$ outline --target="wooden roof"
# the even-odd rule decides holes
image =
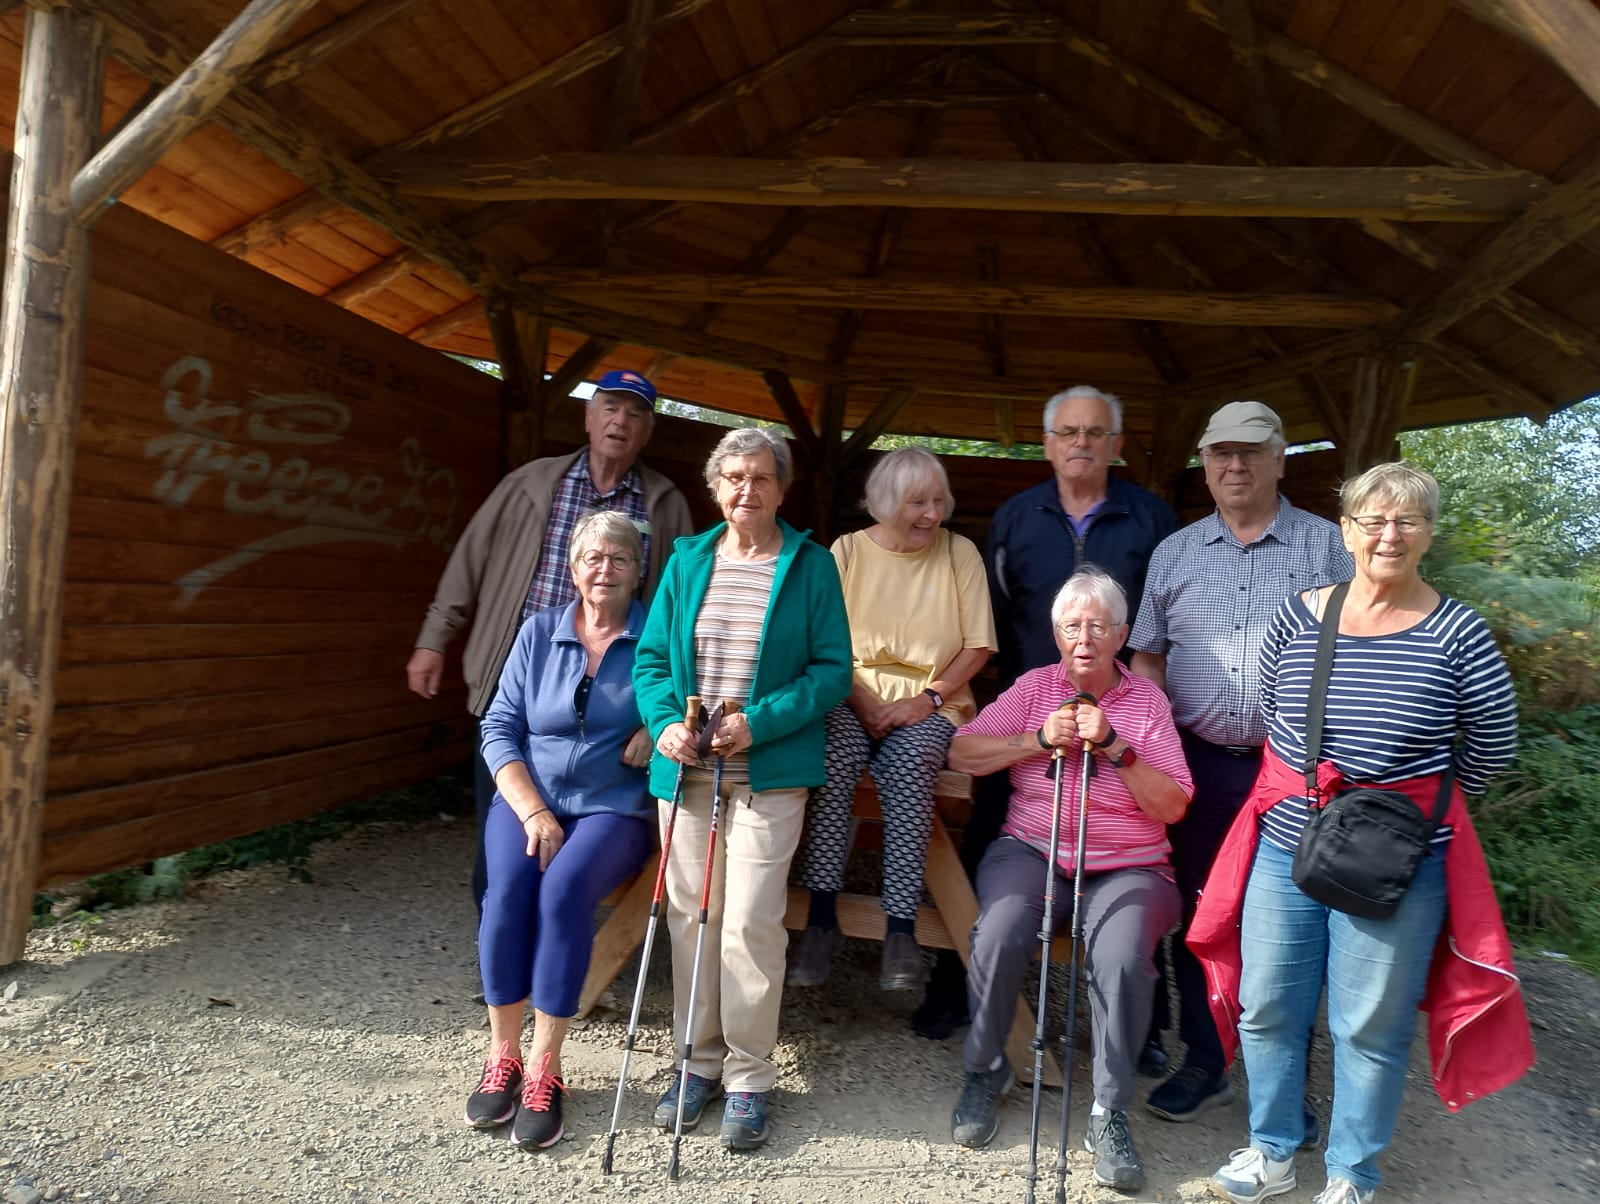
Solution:
[[[544,314],[550,371],[574,354],[651,371],[663,390],[696,402],[831,431],[867,428],[983,438],[1039,439],[1039,402],[1068,384],[1091,383],[1125,398],[1130,457],[1187,454],[1198,417],[1229,396],[1255,395],[1280,409],[1294,438],[1354,438],[1364,423],[1360,372],[1401,364],[1404,426],[1552,410],[1600,390],[1600,111],[1583,86],[1600,20],[1586,0],[1069,0],[1065,3],[795,0],[325,0],[312,6],[221,106],[119,199],[389,328],[443,350],[498,359],[488,309]],[[112,37],[105,120],[111,126],[181,71],[244,6],[241,0],[79,0],[106,17]],[[22,9],[0,18],[0,89],[16,90]],[[1544,51],[1516,32],[1557,21]]]

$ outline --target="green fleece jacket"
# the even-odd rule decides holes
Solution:
[[[751,699],[744,708],[753,741],[748,753],[751,788],[757,790],[819,786],[826,779],[824,715],[848,695],[852,681],[852,654],[848,621],[834,557],[804,533],[779,520],[783,543],[776,565],[773,591],[764,620]],[[695,691],[694,625],[708,588],[717,546],[727,529],[724,523],[703,534],[677,539],[635,653],[634,684],[639,711],[654,741],[669,724],[683,720],[687,697]],[[659,799],[671,798],[677,764],[657,752],[651,761],[651,790]]]

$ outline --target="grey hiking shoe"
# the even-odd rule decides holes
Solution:
[[[743,1150],[756,1148],[766,1141],[769,1133],[767,1103],[765,1093],[731,1091],[726,1094],[725,1108],[719,1136],[720,1145],[725,1149]]]
[[[819,986],[826,982],[830,972],[832,956],[842,943],[843,935],[838,928],[825,929],[813,926],[807,928],[799,939],[789,960],[785,980],[788,985],[808,987]]]
[[[683,1127],[685,1131],[691,1130],[698,1124],[706,1105],[720,1093],[720,1080],[710,1079],[690,1072],[687,1076],[688,1085],[685,1097]],[[660,1099],[654,1112],[654,1123],[657,1128],[670,1132],[675,1130],[681,1075],[675,1070],[670,1086]]]
[[[963,1089],[952,1116],[952,1135],[954,1143],[970,1148],[981,1148],[993,1139],[998,1129],[997,1105],[1015,1082],[1013,1070],[1003,1058],[1000,1067],[991,1071],[966,1071]]]
[[[1090,1116],[1085,1133],[1085,1149],[1095,1155],[1093,1176],[1096,1183],[1126,1192],[1138,1191],[1143,1185],[1145,1176],[1144,1167],[1133,1144],[1126,1111],[1109,1111],[1101,1116]]]

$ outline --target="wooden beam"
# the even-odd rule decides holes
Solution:
[[[476,297],[427,321],[407,332],[406,337],[421,344],[429,345],[455,333],[466,326],[486,317],[487,309],[485,298]]]
[[[198,127],[284,32],[318,0],[253,0],[165,90],[80,170],[72,185],[71,204],[77,219],[90,223],[129,186],[193,128]]]
[[[833,28],[833,36],[839,44],[850,46],[952,46],[1052,44],[1062,37],[1063,27],[1059,18],[1043,13],[941,12],[862,9],[844,15]]]
[[[1428,345],[1428,354],[1454,372],[1482,388],[1503,408],[1541,421],[1556,411],[1558,405],[1510,375],[1492,365],[1464,345],[1441,336]]]
[[[1471,256],[1463,270],[1426,301],[1391,322],[1383,335],[1392,342],[1427,341],[1493,300],[1558,252],[1600,225],[1600,159],[1532,205],[1523,215],[1497,234],[1482,250]]]
[[[411,274],[428,262],[427,257],[407,247],[379,261],[355,276],[322,294],[324,300],[346,307],[353,306]],[[530,203],[522,205],[490,205],[481,207],[449,226],[450,232],[457,237],[471,241],[502,225],[527,215],[534,206]]]
[[[419,6],[424,0],[367,0],[367,2],[331,21],[316,32],[263,60],[248,75],[248,82],[255,88],[269,89],[306,74],[349,46],[361,41],[383,26]]]
[[[91,156],[100,126],[106,35],[100,19],[78,8],[29,10],[24,29],[0,312],[0,460],[6,485],[0,491],[0,966],[17,961],[24,955],[38,868],[50,733],[61,630],[68,522],[84,360],[91,246],[88,227],[73,219],[70,198],[74,179]]]
[[[459,200],[637,199],[750,205],[874,206],[995,211],[1108,213],[1151,216],[1378,218],[1413,221],[1494,221],[1510,219],[1552,190],[1530,173],[1469,171],[1442,167],[1258,168],[1181,164],[1070,164],[921,159],[729,159],[709,156],[568,154],[503,157],[419,154],[393,159],[381,175],[405,193]]]
[[[603,149],[614,152],[622,149],[627,145],[636,110],[653,25],[656,0],[628,0],[627,11],[622,25],[623,37],[621,60],[612,92],[608,126],[602,142]]]
[[[1135,340],[1165,382],[1170,385],[1182,380],[1186,374],[1167,344],[1152,312],[1128,318],[1128,327]],[[1130,287],[1129,280],[1088,218],[1078,217],[1072,219],[1078,239],[1097,274],[1112,290],[1120,292]]]
[[[581,382],[586,381],[595,368],[617,345],[615,340],[590,337],[571,353],[545,384],[545,392],[551,406],[558,404],[570,395],[575,387]]]
[[[902,409],[917,395],[915,390],[906,389],[892,391],[880,401],[844,442],[839,453],[841,464],[850,464],[858,457],[868,451],[877,438],[884,434]]]
[[[1291,350],[1278,360],[1258,363],[1249,361],[1224,365],[1195,374],[1179,385],[1166,388],[1157,397],[1164,401],[1182,401],[1195,398],[1213,400],[1224,394],[1242,395],[1266,385],[1292,379],[1305,372],[1314,372],[1331,363],[1350,359],[1368,353],[1374,341],[1373,331],[1354,331],[1327,337]]]
[[[1414,385],[1417,364],[1415,347],[1361,356],[1357,361],[1351,397],[1347,442],[1343,447],[1344,454],[1343,475],[1347,479],[1388,458],[1403,423],[1405,409]]]
[[[808,465],[815,458],[817,451],[817,435],[810,416],[806,411],[788,375],[782,372],[770,370],[762,374],[769,391],[791,431],[802,457]]]
[[[1327,294],[1205,292],[1117,287],[1074,287],[1042,284],[971,281],[888,280],[869,277],[821,277],[733,274],[654,273],[581,268],[539,267],[523,270],[522,279],[562,294],[608,294],[642,300],[717,302],[765,306],[849,307],[861,309],[996,314],[1174,322],[1207,325],[1258,325],[1339,329],[1366,328],[1394,316],[1398,309],[1387,301]]]
[[[1583,360],[1600,369],[1600,338],[1587,328],[1517,291],[1508,289],[1490,302],[1495,309],[1550,345],[1564,355]],[[1465,261],[1453,251],[1414,229],[1380,221],[1367,221],[1359,224],[1364,233],[1432,272],[1455,275],[1463,269]]]
[[[1457,5],[1484,22],[1513,36],[1538,50],[1559,66],[1567,75],[1596,105],[1600,105],[1600,14],[1589,0],[1456,0]]]
[[[393,145],[375,152],[361,163],[383,162],[378,155],[435,147],[465,137],[511,114],[546,92],[599,67],[624,51],[625,33],[620,26],[600,34],[520,78],[450,114]],[[268,211],[212,243],[234,255],[242,255],[278,240],[286,231],[307,223],[338,205],[314,187],[309,191]],[[680,0],[661,15],[656,27],[658,31],[689,17],[718,0]]]

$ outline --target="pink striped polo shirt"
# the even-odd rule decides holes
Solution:
[[[1115,769],[1097,758],[1097,772],[1090,776],[1085,865],[1089,873],[1123,868],[1167,865],[1170,851],[1165,825],[1142,812]],[[1150,681],[1132,674],[1118,662],[1118,682],[1100,701],[1115,731],[1129,742],[1143,760],[1174,779],[1192,798],[1193,786],[1166,695]],[[1028,671],[955,734],[1006,737],[1038,730],[1050,713],[1077,693],[1061,663]],[[1002,833],[1024,841],[1042,852],[1048,851],[1053,783],[1046,773],[1050,756],[1042,750],[1010,768],[1012,795]],[[1070,875],[1074,861],[1082,751],[1080,746],[1064,758],[1063,797],[1058,865]]]

